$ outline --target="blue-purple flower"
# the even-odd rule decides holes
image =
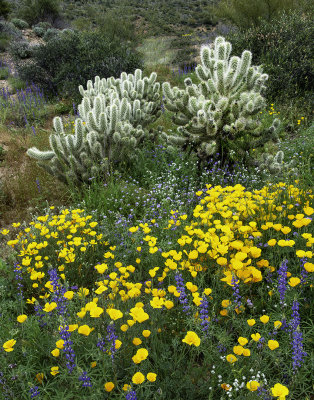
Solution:
[[[208,308],[209,304],[205,296],[203,296],[202,301],[200,305],[200,319],[202,320],[201,324],[202,328],[202,331],[207,331],[209,326],[208,316],[209,318],[208,312]]]
[[[188,314],[190,314],[190,307],[188,304],[188,299],[185,290],[184,281],[182,276],[180,273],[176,273],[175,278],[177,285],[177,290],[180,294],[179,301],[183,306],[183,311],[187,313]]]
[[[300,330],[300,326],[299,303],[296,301],[294,301],[292,307],[292,319],[289,324],[291,330],[292,338],[292,365],[294,372],[299,368],[307,355],[307,354],[303,349],[303,336]]]
[[[89,378],[86,371],[83,371],[83,372],[79,378],[79,381],[83,382],[82,383],[82,387],[92,387],[92,385],[90,377]]]
[[[69,332],[69,328],[66,324],[66,326],[61,326],[60,329],[59,333],[64,342],[63,352],[64,352],[67,360],[66,367],[71,374],[76,365],[75,362],[75,355],[74,351],[72,347],[73,343],[70,339],[71,335],[71,332]]]
[[[233,275],[231,282],[233,292],[234,302],[238,308],[240,307],[242,303],[241,300],[241,296],[239,290],[239,281],[236,276]]]

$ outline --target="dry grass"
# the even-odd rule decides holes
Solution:
[[[0,178],[1,182],[0,203],[0,215],[1,219],[0,228],[6,227],[13,222],[29,220],[33,211],[41,209],[47,205],[47,201],[59,205],[66,203],[68,197],[66,189],[63,184],[58,182],[41,168],[37,166],[36,161],[27,157],[26,152],[29,147],[35,146],[42,150],[49,148],[48,140],[50,132],[46,129],[36,128],[36,137],[30,128],[18,129],[11,131],[3,126],[0,130],[0,144],[5,150],[4,158],[0,165]],[[52,123],[50,121],[45,124],[48,126]]]

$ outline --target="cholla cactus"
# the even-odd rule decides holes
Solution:
[[[95,77],[94,84],[91,80],[87,82],[87,90],[85,90],[81,84],[79,87],[80,94],[84,97],[88,97],[93,102],[97,95],[102,94],[107,98],[111,96],[112,93],[115,93],[119,99],[127,98],[133,108],[141,111],[136,117],[135,123],[142,126],[144,128],[149,124],[155,122],[161,114],[160,82],[156,82],[157,74],[153,71],[149,77],[142,77],[142,71],[138,68],[134,74],[128,74],[124,71],[118,79],[113,77],[100,79],[99,75]]]
[[[265,153],[262,156],[262,161],[259,165],[259,169],[262,171],[266,171],[269,172],[274,175],[287,174],[292,175],[296,175],[297,171],[294,167],[294,163],[295,162],[291,161],[288,163],[286,163],[282,160],[284,159],[284,155],[283,151],[279,151],[274,155],[272,155]]]
[[[64,183],[72,182],[77,185],[90,182],[92,176],[103,176],[110,175],[113,163],[117,164],[122,161],[136,157],[139,144],[152,133],[145,130],[146,126],[156,120],[161,113],[160,84],[155,82],[157,77],[156,73],[152,73],[149,78],[142,78],[142,71],[138,69],[134,75],[123,72],[118,80],[114,78],[100,79],[97,75],[94,82],[88,81],[86,91],[82,86],[78,86],[83,99],[78,108],[80,118],[75,120],[75,135],[65,134],[62,121],[59,117],[54,118],[53,122],[56,133],[51,135],[49,139],[51,151],[41,151],[36,148],[32,148],[27,151],[28,155],[38,160],[38,164]]]
[[[113,162],[118,163],[129,158],[136,157],[136,146],[145,134],[140,126],[134,127],[133,123],[141,118],[141,109],[132,106],[126,98],[120,100],[114,92],[109,97],[99,93],[92,101],[86,96],[79,107],[80,117],[75,120],[75,135],[65,134],[61,117],[54,117],[53,124],[56,133],[49,136],[51,151],[41,151],[36,148],[28,149],[27,154],[38,161],[38,165],[44,168],[49,173],[66,184],[72,182],[79,187],[83,183],[89,183],[91,177],[110,175]]]
[[[265,101],[262,94],[268,75],[262,73],[261,67],[251,65],[252,55],[250,51],[243,51],[241,58],[235,56],[230,57],[232,45],[222,37],[217,37],[213,46],[203,46],[201,50],[201,65],[197,65],[196,72],[197,76],[201,82],[197,85],[192,83],[190,78],[185,79],[185,89],[171,88],[169,83],[165,82],[162,87],[165,98],[165,108],[174,113],[173,122],[180,127],[177,128],[179,135],[169,135],[165,137],[172,144],[181,145],[183,149],[192,148],[197,154],[200,161],[206,161],[217,152],[223,164],[230,160],[230,152],[235,152],[238,157],[247,163],[251,149],[261,147],[269,140],[277,141],[277,130],[279,126],[279,120],[275,120],[270,128],[264,129],[260,121],[260,111],[265,108]]]

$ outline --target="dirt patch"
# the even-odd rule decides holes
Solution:
[[[23,38],[28,41],[30,46],[38,46],[46,43],[45,42],[45,41],[34,33],[32,29],[24,29],[23,31],[22,29]]]

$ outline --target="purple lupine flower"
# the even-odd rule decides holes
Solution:
[[[293,362],[292,364],[294,372],[296,372],[297,368],[299,368],[304,361],[304,359],[307,355],[307,354],[303,349],[303,337],[302,332],[301,332],[299,327],[298,326],[297,330],[292,333],[293,340],[292,343],[293,354],[292,357]]]
[[[200,305],[200,317],[202,321],[201,323],[202,327],[202,331],[207,331],[209,326],[208,315],[208,308],[209,304],[205,296],[205,294],[202,299],[202,301]]]
[[[264,400],[271,400],[272,398],[269,394],[267,389],[265,387],[261,386],[260,385],[257,389],[257,393],[258,397]]]
[[[69,332],[69,328],[67,324],[66,326],[61,326],[60,329],[59,333],[64,342],[63,352],[65,353],[67,361],[66,366],[70,374],[76,366],[75,361],[75,355],[74,351],[71,346],[72,346],[73,342],[69,340],[71,336],[71,332]]]
[[[300,325],[299,304],[295,299],[292,306],[293,313],[292,314],[292,319],[289,324],[292,332],[292,352],[293,350],[292,358],[293,362],[292,363],[294,373],[296,372],[297,368],[299,368],[307,355],[307,354],[303,349],[303,336],[300,330]]]
[[[291,331],[295,331],[298,327],[300,324],[299,306],[299,303],[296,301],[294,301],[292,307],[292,319],[289,323],[289,324]]]
[[[22,270],[21,266],[17,263],[15,263],[14,266],[15,278],[17,282],[18,294],[19,299],[22,300],[23,298],[23,285],[20,281],[24,280],[23,279],[21,275],[22,275]]]
[[[97,347],[104,352],[106,351],[105,345],[106,343],[105,339],[102,337],[98,340],[97,345]]]
[[[217,344],[217,348],[219,352],[220,353],[224,353],[228,350],[227,349],[223,344],[219,343]]]
[[[118,340],[118,336],[116,335],[114,322],[112,320],[107,327],[107,335],[106,337],[109,343],[111,343],[111,345],[110,349],[112,361],[114,360],[114,354],[116,351],[116,347],[115,349],[116,343],[117,338]]]
[[[285,302],[285,295],[287,288],[287,267],[288,261],[286,258],[281,264],[278,271],[278,290],[280,297],[280,305],[283,306],[284,306]]]
[[[188,299],[185,290],[184,281],[182,276],[180,273],[176,273],[175,278],[177,285],[177,290],[180,294],[179,301],[183,306],[183,311],[188,314],[190,314],[190,306],[186,303],[188,303]]]
[[[59,315],[64,316],[66,313],[66,300],[64,296],[63,296],[66,291],[66,288],[61,286],[59,283],[59,279],[58,274],[56,269],[54,268],[55,269],[50,269],[48,272],[51,283],[53,287],[54,292],[51,298],[57,303],[57,307],[58,313]]]
[[[301,258],[301,269],[302,267],[301,274],[301,284],[305,284],[307,280],[309,272],[304,268],[304,264],[307,262],[307,258],[305,257],[303,258]]]
[[[263,337],[261,337],[257,343],[257,346],[260,350],[262,348],[264,343],[265,343],[265,338]]]
[[[43,321],[43,319],[46,314],[41,312],[42,311],[42,307],[38,304],[39,305],[34,304],[34,309],[36,313],[35,315],[39,318],[38,319],[40,327],[43,327],[48,324],[47,323]]]
[[[29,391],[31,395],[31,399],[35,398],[36,396],[40,395],[40,393],[38,389],[39,389],[38,386],[35,386],[31,387]]]
[[[82,383],[82,387],[92,387],[92,384],[90,380],[90,376],[89,378],[86,371],[83,371],[82,375],[78,378]]]
[[[234,274],[231,281],[231,283],[233,292],[234,302],[237,306],[238,309],[241,305],[242,305],[240,292],[239,291],[239,280]]]
[[[282,324],[280,328],[281,330],[285,331],[289,331],[289,327],[285,318],[281,321],[282,323]]]
[[[125,399],[128,400],[137,400],[136,392],[133,390],[127,393],[126,394]]]

